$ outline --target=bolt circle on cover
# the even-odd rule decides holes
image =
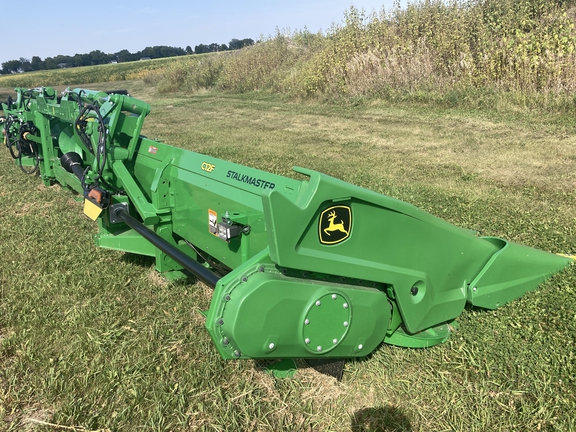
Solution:
[[[324,354],[336,348],[342,342],[350,327],[352,310],[347,298],[338,293],[328,293],[318,297],[311,298],[309,304],[302,321],[302,341],[307,350],[315,354]]]

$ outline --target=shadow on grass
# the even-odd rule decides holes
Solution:
[[[128,252],[127,252],[122,255],[122,261],[131,264],[144,268],[149,268],[153,266],[155,262],[155,257],[146,256]]]
[[[413,430],[408,419],[398,408],[392,407],[373,407],[371,408],[364,408],[357,411],[351,416],[351,430],[354,432],[409,432]]]
[[[126,263],[140,267],[144,271],[151,269],[154,269],[153,273],[157,274],[159,278],[164,278],[164,280],[173,282],[177,284],[196,284],[200,279],[189,271],[185,269],[181,269],[180,272],[186,277],[182,278],[180,274],[174,278],[169,277],[169,272],[163,273],[157,272],[154,267],[157,258],[149,256],[127,252],[122,255],[121,260]],[[225,274],[220,274],[215,271],[213,271],[221,277]]]

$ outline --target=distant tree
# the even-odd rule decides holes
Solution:
[[[73,56],[72,60],[72,64],[74,67],[87,66],[92,65],[92,56],[89,54],[77,54]]]
[[[154,58],[154,51],[152,47],[146,47],[146,48],[139,52],[140,56],[139,58],[146,57]]]
[[[221,44],[219,50],[222,51],[226,51],[228,50],[228,46],[225,44]]]
[[[153,48],[154,52],[154,56],[157,58],[161,58],[171,56],[172,52],[172,51],[171,47],[161,46],[156,46]]]
[[[200,45],[196,45],[194,49],[195,54],[201,54],[210,52],[208,46],[203,44],[198,44]]]
[[[241,48],[241,41],[237,39],[232,39],[229,43],[229,49],[232,50],[237,50]]]
[[[152,47],[147,47],[143,50],[137,53],[138,58],[146,57],[155,58],[161,58],[185,55],[186,51],[182,48],[166,46],[156,46]]]
[[[186,51],[183,49],[178,47],[162,46],[157,46],[159,47],[154,47],[155,56],[159,58],[172,57],[176,56],[185,55]]]
[[[48,57],[44,60],[45,68],[45,69],[49,70],[58,68],[56,61],[52,57]]]
[[[69,56],[63,55],[58,55],[53,59],[56,65],[56,67],[69,67],[73,65],[73,58]]]
[[[19,59],[21,64],[19,70],[19,72],[28,72],[33,70],[29,59],[23,58],[21,58]]]
[[[105,64],[109,63],[113,55],[107,54],[99,50],[93,50],[95,51],[91,51],[88,55],[90,60],[90,64],[93,65]]]
[[[31,60],[23,58],[2,63],[0,74],[5,74],[35,70],[56,69],[60,67],[74,67],[105,64],[115,61],[122,62],[138,60],[143,57],[160,58],[178,56],[194,53],[190,45],[183,49],[179,47],[161,46],[155,46],[153,47],[147,47],[143,50],[133,54],[129,51],[125,49],[113,54],[108,54],[101,51],[97,50],[82,54],[78,53],[73,56],[60,55],[53,57],[48,57],[43,61],[39,56],[33,56]],[[222,50],[220,46],[216,45],[215,51]],[[203,45],[202,47],[206,47],[204,52],[210,52],[209,48]]]
[[[15,73],[21,68],[21,61],[19,60],[12,60],[2,63],[2,70],[4,74]]]
[[[240,40],[236,39],[232,39],[228,45],[230,50],[236,50],[241,49],[245,47],[250,46],[254,44],[254,40],[247,38],[249,39],[244,39]]]
[[[118,62],[124,62],[136,60],[135,56],[128,51],[127,49],[123,49],[113,55]]]
[[[41,58],[37,56],[33,56],[31,60],[31,65],[33,70],[41,70],[45,69],[45,63]]]

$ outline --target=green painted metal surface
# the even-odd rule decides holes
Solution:
[[[58,96],[52,88],[16,89],[15,103],[3,106],[6,117],[1,124],[7,145],[24,171],[38,170],[44,183],[58,182],[84,195],[86,213],[98,222],[99,232],[94,238],[97,246],[155,257],[157,269],[167,275],[180,276],[184,266],[178,254],[216,274],[213,299],[205,323],[218,351],[225,358],[345,358],[366,356],[383,342],[410,347],[428,347],[445,341],[466,303],[492,309],[520,296],[572,262],[566,258],[494,238],[482,238],[424,212],[411,205],[303,168],[294,168],[308,180],[298,181],[178,148],[139,135],[150,106],[126,94],[75,89]],[[119,216],[123,208],[169,247],[159,247],[127,225]]]

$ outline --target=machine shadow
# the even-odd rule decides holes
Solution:
[[[370,408],[364,408],[357,411],[351,416],[351,428],[352,432],[412,432],[412,427],[408,419],[399,408],[391,407],[372,407]]]
[[[147,268],[151,268],[155,262],[155,258],[153,257],[127,252],[124,252],[121,258],[123,262],[141,267],[144,269]]]

